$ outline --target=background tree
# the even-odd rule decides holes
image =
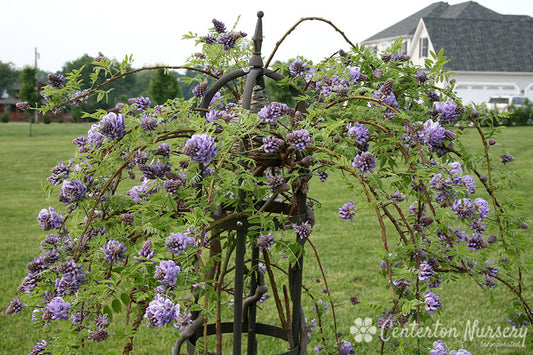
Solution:
[[[172,99],[178,97],[182,97],[181,90],[178,80],[177,74],[175,72],[166,70],[162,68],[160,68],[155,71],[154,77],[151,80],[149,84],[149,95],[152,101],[156,104],[161,104],[165,103],[168,99]]]
[[[26,101],[33,107],[40,104],[41,100],[41,97],[38,91],[37,81],[35,76],[36,72],[35,68],[29,67],[25,67],[22,71],[20,77],[20,81],[22,82],[22,86],[19,94],[21,101]]]
[[[9,62],[8,63],[4,63],[0,61],[0,97],[6,92],[8,96],[13,97],[15,96],[15,91],[13,85],[19,77],[22,71],[16,69],[13,63]]]

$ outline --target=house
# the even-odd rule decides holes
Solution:
[[[399,53],[409,55],[414,63],[423,66],[426,58],[431,58],[430,52],[438,53],[441,49],[449,61],[445,67],[453,73],[449,76],[456,81],[455,89],[465,104],[487,102],[491,96],[504,95],[525,95],[533,102],[533,18],[529,16],[499,14],[472,1],[451,5],[445,2],[436,2],[361,42],[377,54],[390,47],[399,36],[403,39],[403,46]]]

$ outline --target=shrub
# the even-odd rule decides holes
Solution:
[[[0,116],[0,122],[4,123],[8,123],[10,119],[9,113],[8,111],[4,111]]]

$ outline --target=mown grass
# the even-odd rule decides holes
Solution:
[[[36,217],[40,209],[55,205],[55,197],[50,198],[43,192],[42,185],[50,170],[59,160],[68,160],[75,150],[71,139],[88,132],[89,124],[33,124],[33,137],[29,137],[29,124],[10,123],[0,125],[0,231],[1,278],[0,287],[0,305],[5,309],[27,272],[26,265],[37,253],[42,232],[37,225]],[[321,202],[314,207],[317,220],[311,239],[319,252],[320,260],[334,299],[338,331],[345,334],[343,338],[352,342],[360,354],[374,354],[380,350],[376,335],[370,343],[356,343],[350,334],[350,327],[356,318],[372,317],[376,325],[376,305],[391,295],[380,267],[383,252],[381,232],[373,211],[360,211],[353,222],[344,223],[337,215],[338,208],[345,202],[356,199],[352,192],[347,191],[339,176],[332,174],[327,183],[312,180],[311,196]],[[480,327],[508,327],[508,315],[504,312],[510,299],[509,292],[501,286],[489,291],[481,289],[470,280],[461,278],[453,283],[446,284],[438,292],[444,305],[443,309],[433,315],[432,320],[446,326],[464,330],[467,321],[479,321]],[[506,128],[497,139],[495,148],[505,147],[516,159],[511,168],[524,171],[525,175],[518,182],[514,191],[525,199],[524,216],[533,216],[533,199],[529,198],[533,173],[533,127]],[[53,326],[44,330],[33,326],[28,311],[22,315],[10,315],[0,312],[0,354],[23,354],[29,352],[35,342],[54,333]],[[172,329],[147,328],[142,325],[134,354],[167,354],[172,343]],[[304,269],[304,284],[316,298],[325,285],[312,249],[307,245]],[[484,352],[494,354],[523,354],[525,349],[515,347],[490,349],[482,347],[481,340],[496,340],[475,338],[466,341],[462,338],[446,340],[451,349],[466,348],[475,354]],[[284,344],[274,345],[274,341],[266,340],[259,354],[273,354],[283,351]],[[260,316],[270,321],[277,317],[269,300]],[[308,319],[313,318],[312,300],[303,293],[304,311]],[[465,140],[470,148],[479,149],[481,144],[472,132],[468,132]],[[530,290],[533,283],[532,275],[525,275],[524,288]],[[353,306],[349,300],[352,294],[362,298],[361,303]],[[420,339],[426,345],[437,339]],[[108,350],[110,354],[122,352],[117,348]],[[331,323],[331,312],[327,311],[326,321]],[[527,250],[526,259],[531,260],[533,253]],[[395,243],[394,234],[390,233],[390,243]],[[318,330],[311,336],[320,336]]]

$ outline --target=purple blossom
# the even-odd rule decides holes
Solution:
[[[310,235],[312,231],[312,226],[309,221],[307,221],[299,225],[294,224],[293,227],[298,237],[302,239],[307,239]]]
[[[355,209],[355,205],[353,201],[352,201],[345,203],[341,208],[340,206],[339,211],[338,213],[340,218],[347,222],[349,221],[353,221],[356,212]]]
[[[70,295],[76,293],[83,282],[85,278],[85,273],[82,266],[77,264],[72,260],[70,260],[60,265],[56,268],[63,274],[61,278],[56,279],[55,285],[56,289],[56,293],[59,295]]]
[[[453,175],[462,175],[463,173],[463,171],[460,163],[458,162],[453,162],[448,164],[448,166],[451,168],[450,173]]]
[[[464,175],[461,179],[461,184],[466,190],[470,194],[472,194],[476,192],[475,181],[470,175]]]
[[[101,119],[98,125],[100,132],[106,137],[112,140],[117,139],[123,137],[126,133],[126,128],[123,114],[115,114],[114,112],[110,112]]]
[[[290,74],[296,77],[298,77],[302,76],[306,74],[310,71],[310,69],[307,65],[308,63],[303,61],[301,58],[297,58],[290,64],[289,68]]]
[[[98,330],[92,331],[94,330],[88,330],[89,336],[90,339],[94,342],[99,342],[103,341],[107,339],[109,334],[108,333],[106,329],[100,327],[96,329]]]
[[[500,160],[504,165],[515,160],[514,157],[508,154],[502,154],[504,155],[500,155]]]
[[[435,276],[435,271],[433,270],[433,266],[426,261],[425,261],[420,264],[419,268],[418,279],[421,281],[423,281]]]
[[[370,135],[369,131],[366,127],[366,125],[357,123],[353,124],[352,123],[348,123],[347,127],[347,131],[346,135],[353,138],[355,142],[359,144],[363,144],[367,142]]]
[[[429,182],[431,188],[436,189],[434,190],[442,191],[450,188],[451,186],[451,180],[448,178],[444,179],[440,173],[436,173]]]
[[[259,237],[257,240],[257,246],[263,250],[268,251],[272,246],[274,242],[274,237],[272,236],[272,232],[271,230],[268,234],[264,234],[260,233]]]
[[[67,165],[62,161],[61,161],[53,168],[51,170],[52,175],[51,176],[47,178],[47,181],[55,185],[59,185],[67,178],[68,178],[70,171],[71,162]]]
[[[124,243],[116,240],[111,240],[104,245],[104,257],[105,261],[111,264],[117,263],[125,259],[126,255],[125,253],[127,249],[124,245]]]
[[[178,256],[185,251],[187,247],[195,245],[196,240],[194,236],[192,236],[190,231],[188,229],[182,233],[171,233],[167,239],[165,244],[168,251],[173,255]]]
[[[473,215],[475,207],[470,198],[462,198],[464,199],[459,199],[455,200],[453,204],[450,208],[454,211],[459,218],[469,218]]]
[[[88,92],[84,90],[85,91],[78,91],[72,94],[71,97],[71,103],[76,106],[81,106],[88,103],[87,102]]]
[[[134,202],[138,203],[145,199],[151,194],[155,193],[157,191],[157,187],[154,185],[157,184],[153,181],[148,179],[145,179],[142,183],[141,185],[133,186],[127,193]]]
[[[190,157],[191,160],[196,161],[200,163],[209,164],[214,157],[216,157],[216,152],[218,149],[215,142],[214,138],[206,134],[194,134],[186,143],[183,149],[183,153]]]
[[[141,121],[141,126],[144,132],[145,131],[154,131],[157,127],[159,125],[158,121],[154,116],[153,114],[149,113],[145,113],[142,118]]]
[[[460,349],[456,350],[452,350],[449,355],[472,355],[472,353],[465,349]]]
[[[477,233],[473,233],[472,237],[467,239],[467,247],[470,249],[475,251],[486,247],[487,245],[486,241],[484,239],[482,234],[475,232]]]
[[[397,190],[398,191],[396,191],[390,195],[391,200],[395,203],[397,204],[405,200],[405,196],[401,192]]]
[[[263,141],[263,152],[271,154],[276,152],[285,144],[284,140],[273,136],[267,136],[262,139]]]
[[[223,33],[218,36],[217,43],[221,44],[225,50],[228,50],[234,48],[236,43],[236,40],[242,37],[241,33],[236,33],[230,32],[232,33]]]
[[[61,88],[61,87],[63,83],[66,79],[62,74],[55,74],[51,73],[49,74],[48,75],[49,85],[53,87],[58,89]]]
[[[177,276],[181,271],[179,266],[175,264],[174,260],[162,260],[156,268],[154,275],[154,279],[158,281],[162,284],[168,288],[170,288],[176,284],[177,280]]]
[[[434,122],[430,119],[425,122],[423,128],[424,136],[423,141],[425,145],[429,147],[434,149],[439,147],[445,139],[445,135],[446,129],[439,124],[439,122]]]
[[[437,113],[437,117],[440,122],[445,123],[454,122],[458,115],[457,105],[451,101],[447,101],[445,102],[434,102],[434,108]]]
[[[311,138],[308,131],[305,129],[301,129],[292,132],[287,135],[286,140],[294,149],[298,151],[302,151],[306,149],[306,148],[311,142]]]
[[[150,108],[151,102],[150,98],[148,97],[137,97],[139,98],[134,98],[133,102],[134,101],[136,109],[140,112],[143,112],[149,108]]]
[[[428,290],[424,292],[425,304],[425,309],[430,313],[442,308],[442,304],[440,300],[440,297]]]
[[[30,109],[30,106],[28,102],[26,101],[22,101],[24,102],[18,102],[16,103],[16,107],[21,111],[26,111]]]
[[[25,305],[23,304],[22,303],[18,297],[14,297],[9,306],[7,307],[6,312],[7,314],[20,313],[21,313],[22,309]]]
[[[216,43],[216,38],[213,34],[209,34],[207,35],[202,37],[201,40],[207,44],[211,45]]]
[[[179,187],[184,183],[179,179],[169,179],[171,180],[166,180],[164,183],[164,187],[166,191],[170,194],[177,194]]]
[[[158,159],[156,163],[152,160],[149,164],[138,164],[139,168],[142,172],[144,177],[151,180],[156,178],[156,177],[160,178],[164,177],[166,173],[171,171],[170,163],[167,161],[162,161]]]
[[[226,32],[226,28],[225,24],[221,21],[214,19],[213,18],[212,22],[214,26],[215,31],[219,33],[223,33]]]
[[[274,123],[280,117],[285,114],[291,114],[291,109],[287,104],[283,103],[276,102],[272,102],[271,104],[264,107],[258,112],[258,117],[265,122],[270,123]]]
[[[138,257],[136,258],[143,258],[150,259],[153,257],[154,253],[153,249],[152,248],[152,242],[149,240],[145,240],[141,248],[138,253]]]
[[[48,351],[46,351],[49,345],[47,341],[46,340],[42,340],[39,342],[37,342],[32,350],[28,355],[51,355],[52,353]]]
[[[146,310],[145,317],[148,321],[148,326],[151,327],[155,326],[160,327],[172,322],[176,318],[179,313],[180,309],[179,305],[174,305],[171,300],[167,297],[162,295],[157,294],[154,300],[150,302]]]
[[[474,202],[474,210],[477,215],[478,213],[479,218],[484,218],[488,217],[489,210],[490,210],[488,206],[488,202],[482,198],[476,198]]]
[[[47,209],[42,209],[39,213],[37,220],[39,223],[39,227],[44,230],[48,231],[52,229],[61,229],[64,224],[62,215],[57,214],[54,208],[50,207]]]
[[[60,297],[54,297],[45,307],[43,314],[43,318],[45,321],[54,320],[69,320],[68,312],[71,308],[69,303],[65,301]]]
[[[181,330],[185,329],[187,327],[193,323],[192,314],[186,311],[185,312],[179,313],[176,318],[176,321],[174,325],[174,328]]]
[[[352,163],[352,166],[357,169],[362,173],[372,173],[374,168],[377,166],[376,161],[376,157],[370,152],[360,152],[362,153],[357,154],[354,159]]]
[[[351,343],[345,340],[341,340],[338,345],[339,353],[341,355],[348,355],[357,353],[354,350]]]
[[[65,180],[62,185],[59,200],[67,205],[78,201],[84,198],[87,191],[87,187],[83,184],[82,180],[70,181]]]
[[[267,178],[267,184],[272,192],[275,193],[280,192],[285,189],[284,188],[286,186],[288,190],[288,185],[284,184],[283,179],[281,176],[277,175],[273,175],[269,174]]]
[[[205,96],[208,83],[206,82],[202,82],[193,88],[192,92],[194,96],[198,97],[202,97]]]
[[[447,347],[445,343],[441,340],[440,340],[433,342],[433,347],[428,354],[429,355],[447,355]]]
[[[323,170],[321,169],[317,169],[317,173],[319,178],[321,182],[325,182],[329,175]]]

